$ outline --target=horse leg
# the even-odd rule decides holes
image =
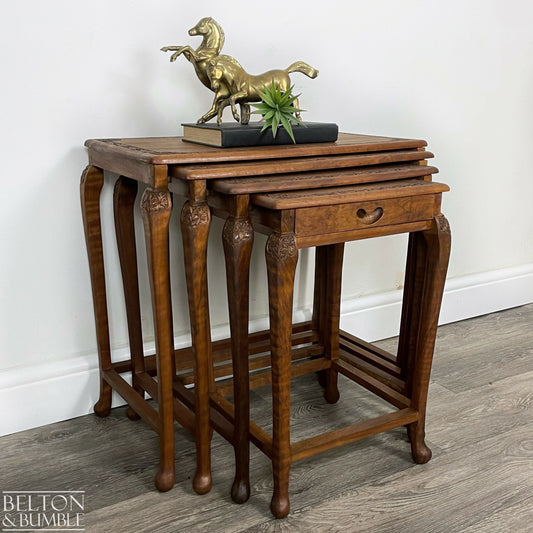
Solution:
[[[212,104],[214,105],[209,109],[209,111],[202,116],[202,117],[197,120],[197,124],[201,124],[206,122],[208,121],[216,115],[217,115],[217,108],[216,104]]]
[[[295,98],[293,102],[293,106],[298,110],[295,112],[296,119],[301,120],[301,115],[299,109],[299,103],[298,98]]]
[[[225,99],[219,101],[217,108],[217,124],[220,126],[222,123],[222,119],[223,111],[229,104],[229,98],[225,98]]]
[[[227,92],[225,88],[221,87],[215,94],[215,99],[214,97],[213,103],[211,107],[197,122],[199,124],[204,123],[208,121],[219,113],[219,107],[220,103],[227,99]]]
[[[250,104],[243,102],[239,103],[241,110],[241,123],[245,125],[249,123],[250,117]],[[222,124],[222,117],[223,111],[230,103],[230,98],[225,98],[227,99],[222,100],[218,103],[217,122],[218,126]]]
[[[250,106],[248,103],[242,102],[240,103],[241,115],[241,124],[245,125],[249,123],[250,117]]]
[[[233,116],[236,121],[240,121],[240,117],[237,111],[236,104],[237,99],[246,97],[247,93],[245,91],[241,91],[235,93],[231,95],[230,100],[231,107]]]
[[[187,53],[186,56],[190,62],[191,58],[196,59],[195,51],[188,45],[184,46],[166,46],[160,49],[165,52],[170,51],[174,51],[170,58],[170,62],[174,62],[178,56],[185,52]]]

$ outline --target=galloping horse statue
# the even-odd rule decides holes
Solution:
[[[318,71],[303,61],[297,61],[284,70],[271,70],[259,75],[249,75],[233,57],[225,55],[219,55],[208,62],[207,70],[208,76],[211,81],[211,87],[215,92],[215,98],[212,107],[198,122],[205,122],[209,120],[217,113],[217,124],[221,123],[223,108],[230,103],[234,119],[239,121],[240,117],[236,109],[236,103],[244,104],[244,103],[261,101],[260,93],[264,91],[264,86],[269,85],[277,86],[282,91],[287,91],[290,87],[290,80],[289,73],[300,72],[313,79],[318,75]],[[299,109],[297,97],[294,101],[294,108]],[[230,95],[228,103],[226,95],[228,90]],[[299,120],[301,115],[296,111],[296,115]]]
[[[225,107],[231,105],[233,117],[243,124],[248,124],[250,116],[250,102],[257,102],[261,101],[260,93],[265,85],[277,85],[283,92],[290,88],[289,73],[300,72],[313,79],[318,75],[318,71],[303,61],[297,61],[284,70],[272,70],[259,75],[249,75],[233,57],[220,54],[224,41],[224,33],[220,25],[213,19],[209,17],[204,17],[189,31],[189,35],[203,35],[202,44],[195,50],[188,46],[165,46],[161,50],[165,52],[174,51],[170,58],[171,62],[175,61],[179,55],[183,54],[194,66],[197,76],[204,85],[216,93],[212,106],[203,116],[198,119],[197,123],[205,123],[216,115],[218,124],[222,124],[222,114]],[[236,109],[237,102],[241,109],[240,117]],[[294,105],[298,109],[298,103],[295,99]]]

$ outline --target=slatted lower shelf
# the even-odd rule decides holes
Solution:
[[[339,334],[339,359],[333,362],[324,357],[324,350],[310,321],[293,325],[291,378],[331,368],[385,400],[398,410],[389,413],[291,444],[291,461],[295,461],[350,442],[391,429],[418,421],[418,411],[411,409],[401,368],[397,365],[395,356],[343,331]],[[211,422],[215,430],[231,443],[234,437],[234,405],[226,398],[233,394],[231,351],[231,339],[213,342],[214,375],[217,380],[217,388],[211,398]],[[194,435],[194,391],[193,352],[191,347],[175,351],[177,374],[174,381],[174,414],[177,421]],[[104,377],[109,384],[122,395],[134,410],[154,429],[158,429],[157,411],[119,375],[132,370],[131,360],[112,364],[112,369],[104,372]],[[269,331],[265,330],[249,335],[249,345],[250,389],[271,383]],[[157,401],[156,360],[154,355],[144,358],[145,372],[137,375],[137,384]],[[272,457],[272,437],[251,420],[250,425],[250,439],[266,456]]]

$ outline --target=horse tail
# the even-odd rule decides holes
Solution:
[[[302,61],[297,61],[289,66],[286,70],[287,73],[300,72],[313,79],[316,78],[319,72],[308,64]]]

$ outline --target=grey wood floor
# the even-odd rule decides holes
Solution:
[[[252,447],[251,471],[252,496],[245,505],[232,504],[229,494],[233,470],[232,449],[216,434],[213,441],[213,490],[202,497],[191,491],[191,476],[194,470],[194,445],[187,433],[176,426],[177,485],[165,494],[156,492],[152,481],[157,465],[157,438],[143,422],[131,422],[124,416],[124,408],[115,409],[106,420],[91,415],[0,438],[0,490],[86,490],[84,525],[88,532],[260,532],[277,531],[300,532],[486,532],[533,532],[533,304],[439,328],[428,409],[427,438],[434,457],[427,465],[413,465],[404,429],[398,429],[297,462],[291,469],[291,513],[286,520],[274,520],[268,511],[272,485],[269,461]],[[333,427],[384,412],[385,405],[346,380],[341,382],[341,399],[337,405],[326,405],[313,375],[296,379],[293,390],[292,434],[295,440],[311,435],[318,428]],[[269,404],[268,387],[253,392],[253,419],[269,428]],[[394,340],[379,343],[391,350]]]

